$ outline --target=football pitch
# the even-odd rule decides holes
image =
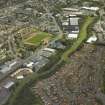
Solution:
[[[44,32],[39,32],[35,33],[31,34],[33,35],[29,35],[31,36],[26,39],[25,39],[24,43],[25,41],[25,44],[35,45],[39,45],[41,43],[45,40],[50,40],[53,36],[51,34]]]

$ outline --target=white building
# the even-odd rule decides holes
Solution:
[[[63,8],[64,11],[79,11],[79,9],[73,8]]]
[[[69,35],[68,33],[67,39],[74,39],[78,38],[78,34],[70,33]]]
[[[94,11],[98,11],[99,9],[99,7],[82,7],[81,9],[89,10]]]
[[[67,39],[74,39],[78,38],[79,32],[79,18],[77,17],[69,17],[69,23],[70,21],[69,25],[70,23],[69,28],[69,30],[68,28],[69,34],[67,35]]]
[[[16,68],[20,67],[21,63],[20,64],[21,61],[14,59],[16,60],[9,61],[4,64],[5,65],[0,66],[0,72],[4,74],[8,72],[8,73],[12,71]]]
[[[63,8],[63,11],[65,16],[72,15],[82,15],[83,13],[79,10],[81,9],[71,8]]]
[[[4,74],[10,71],[12,69],[7,66],[4,66],[0,71],[0,72]]]
[[[97,37],[94,35],[92,36],[85,42],[89,43],[93,43],[97,41]]]
[[[45,48],[42,50],[46,51],[50,51],[49,52],[55,53],[56,50],[51,48]]]
[[[15,78],[19,80],[24,78],[24,76],[22,75],[18,76]]]
[[[12,87],[15,83],[12,81],[9,82],[3,86],[4,88],[8,89]]]
[[[18,62],[14,61],[16,62],[11,63],[9,66],[10,68],[16,64]]]
[[[79,22],[78,24],[79,18],[77,17],[71,17],[70,20],[70,25],[74,25],[78,26]]]
[[[33,67],[34,63],[35,62],[31,62],[26,65],[26,66],[30,68],[31,67]]]
[[[62,26],[68,26],[70,24],[68,23],[70,22],[66,21],[62,23]]]

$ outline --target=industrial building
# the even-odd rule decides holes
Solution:
[[[74,15],[78,16],[83,15],[83,14],[82,10],[81,12],[79,8],[63,8],[63,12],[65,16]]]
[[[82,6],[80,10],[83,14],[88,15],[96,15],[96,12],[99,11],[99,7],[89,7],[84,6],[83,8]]]
[[[20,60],[16,59],[5,63],[4,65],[0,66],[0,73],[4,74],[12,72],[18,68],[21,67],[22,64]]]
[[[33,73],[32,69],[28,68],[21,68],[19,69],[15,72],[11,74],[11,77],[14,78],[18,79],[22,79],[26,76]]]
[[[63,28],[66,35],[67,35],[67,39],[73,39],[78,38],[79,30],[79,17],[78,17],[74,15],[69,15],[71,16],[68,16],[66,21],[63,22],[65,23],[62,23]]]

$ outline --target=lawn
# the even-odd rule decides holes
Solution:
[[[70,59],[68,58],[70,54],[71,54],[78,49],[78,48],[83,42],[84,41],[85,41],[88,36],[88,32],[86,31],[88,31],[88,27],[94,22],[95,18],[96,17],[92,17],[88,16],[88,18],[87,16],[84,22],[80,29],[79,38],[75,41],[77,42],[73,42],[75,43],[71,46],[73,47],[71,47],[63,54],[62,59],[62,60],[67,61]]]
[[[25,40],[25,43],[28,44],[39,45],[44,39],[48,39],[48,40],[53,36],[51,34],[43,32],[38,32],[32,35],[31,36],[31,37]]]

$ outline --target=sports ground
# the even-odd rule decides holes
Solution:
[[[30,35],[31,36],[26,39],[24,41],[25,44],[34,45],[36,46],[40,44],[46,40],[48,41],[49,40],[53,37],[51,34],[45,32],[41,32],[39,31],[35,33],[33,33]]]

